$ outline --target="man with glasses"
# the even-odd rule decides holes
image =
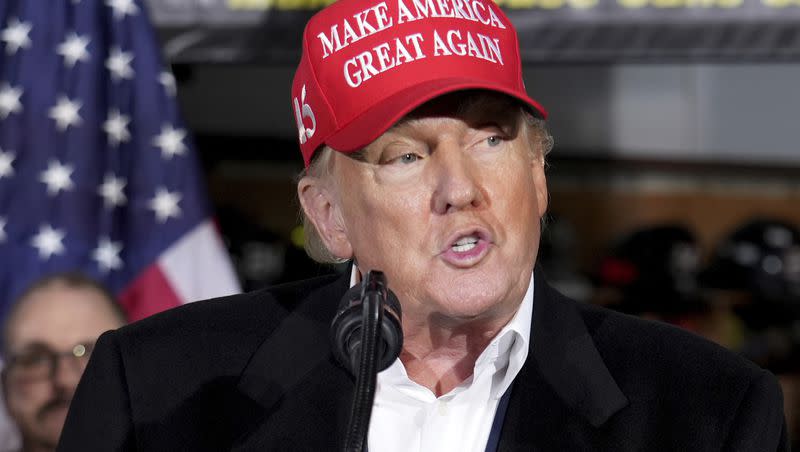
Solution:
[[[42,452],[55,450],[73,394],[93,348],[95,340],[105,331],[118,328],[126,323],[124,315],[111,294],[96,282],[80,274],[58,274],[39,280],[27,289],[12,306],[3,326],[3,356],[6,364],[2,374],[3,392],[7,409],[20,431],[23,452]]]

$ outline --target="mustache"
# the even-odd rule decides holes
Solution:
[[[37,420],[42,420],[46,416],[52,412],[59,409],[64,408],[68,408],[71,402],[71,397],[61,394],[54,397],[42,406],[38,411],[36,415]]]

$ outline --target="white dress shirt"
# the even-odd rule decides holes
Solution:
[[[388,368],[378,374],[376,392],[368,435],[368,447],[370,452],[402,452],[431,451],[484,452],[499,402],[524,364],[528,354],[533,303],[533,275],[523,300],[516,314],[501,330],[477,359],[471,377],[449,392],[437,398],[433,392],[409,379],[403,364],[399,358]],[[356,281],[354,268],[352,283]]]

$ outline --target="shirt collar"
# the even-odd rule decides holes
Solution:
[[[499,381],[493,385],[492,394],[497,399],[501,398],[510,386],[526,361],[529,350],[534,298],[534,279],[532,273],[527,290],[517,311],[510,321],[504,326],[479,357],[476,363],[475,372],[479,371],[478,366],[483,365],[494,364],[498,373]],[[482,362],[485,358],[488,361]]]
[[[534,280],[532,272],[527,290],[517,311],[510,321],[504,326],[477,359],[473,371],[473,375],[485,370],[489,366],[494,366],[497,374],[495,379],[496,383],[492,385],[492,396],[498,399],[506,392],[526,361],[529,349],[534,297]],[[397,377],[408,377],[404,367],[399,359],[384,371]],[[360,276],[359,271],[354,263],[351,270],[350,287],[358,283]]]

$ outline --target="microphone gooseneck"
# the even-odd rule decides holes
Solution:
[[[371,271],[366,276],[361,285],[352,287],[344,296],[331,326],[331,336],[333,352],[338,361],[356,377],[356,385],[350,421],[348,427],[344,449],[345,452],[361,452],[366,450],[367,437],[375,391],[377,372],[385,369],[398,357],[402,347],[401,310],[397,297],[387,288],[385,275],[378,271]]]

